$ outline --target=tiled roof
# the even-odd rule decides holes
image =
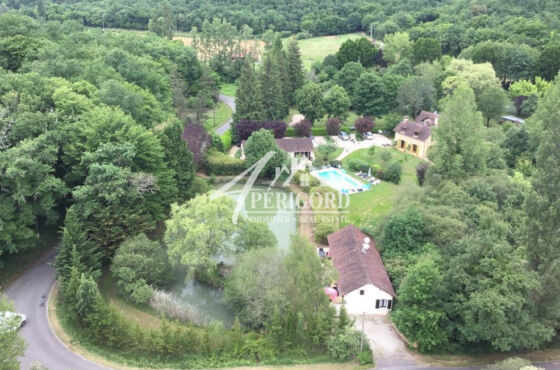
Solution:
[[[339,289],[342,295],[345,295],[368,284],[372,284],[382,290],[395,297],[396,295],[379,253],[372,238],[370,238],[369,249],[363,252],[362,245],[367,235],[354,226],[348,226],[333,233],[328,236],[329,248],[329,253],[332,258],[334,266],[337,270],[339,275]]]
[[[435,112],[422,111],[416,118],[417,123],[418,122],[422,122],[425,121],[429,119],[433,126],[439,118],[441,116]]]
[[[278,147],[286,152],[295,153],[309,152],[313,152],[314,150],[312,139],[307,137],[308,138],[288,138],[276,139]]]
[[[431,135],[431,126],[426,122],[414,122],[409,120],[407,116],[395,127],[394,132],[399,133],[406,136],[423,141],[427,140]],[[428,120],[430,124],[432,122]]]

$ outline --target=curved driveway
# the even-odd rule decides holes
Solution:
[[[219,96],[219,101],[220,101],[228,105],[232,110],[235,114],[236,109],[235,98],[221,94]],[[221,135],[223,134],[230,129],[233,120],[231,117],[227,122],[222,125],[218,127],[214,130],[217,135]]]
[[[27,317],[27,324],[19,331],[27,344],[25,355],[21,360],[21,369],[29,369],[31,364],[35,362],[43,365],[52,370],[78,369],[83,370],[99,370],[108,368],[93,363],[72,352],[58,339],[51,329],[47,315],[47,301],[49,293],[55,282],[55,271],[51,264],[54,260],[55,252],[54,250],[43,257],[5,290],[6,295],[15,303],[16,312],[24,313]]]

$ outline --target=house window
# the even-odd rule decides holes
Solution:
[[[416,153],[418,148],[416,144],[413,144],[413,148],[412,149],[414,153]]]
[[[392,301],[391,300],[383,299],[379,299],[377,300],[376,301],[376,308],[384,308],[391,309],[392,303]]]
[[[403,148],[405,147],[405,141],[403,140],[401,140],[401,144],[400,147]]]
[[[365,291],[364,290],[360,290],[360,295],[364,295],[365,293]]]

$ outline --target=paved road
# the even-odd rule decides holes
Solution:
[[[469,367],[442,367],[434,366],[423,362],[421,356],[415,355],[409,351],[400,337],[396,332],[390,322],[390,319],[386,316],[366,316],[364,323],[364,332],[369,342],[371,348],[374,354],[376,369],[384,369],[437,370],[446,370],[450,369],[463,370],[478,370],[482,368],[481,366]],[[547,370],[556,370],[560,369],[560,362],[537,362],[534,365]],[[362,331],[362,316],[354,316],[355,320],[354,325],[355,329]]]
[[[219,96],[219,100],[224,103],[228,105],[232,110],[234,113],[236,110],[235,98],[221,94]],[[220,126],[216,128],[215,127],[215,132],[218,136],[223,134],[230,129],[232,121],[234,120],[230,119],[227,122]]]
[[[28,369],[33,362],[38,362],[52,370],[78,369],[83,370],[99,370],[107,368],[95,364],[70,351],[55,335],[50,328],[47,316],[47,299],[50,291],[55,281],[55,269],[49,264],[54,261],[55,250],[40,259],[36,264],[9,286],[5,292],[10,299],[14,301],[17,312],[24,313],[27,317],[27,323],[20,331],[27,344],[25,355],[21,360],[21,369]]]

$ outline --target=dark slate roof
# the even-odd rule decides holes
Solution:
[[[276,139],[278,147],[286,152],[294,153],[309,152],[313,152],[314,150],[312,139],[307,137],[308,138],[288,138]]]
[[[339,275],[339,289],[342,295],[345,295],[368,284],[372,284],[382,290],[395,297],[396,295],[379,253],[372,238],[370,238],[370,247],[364,254],[362,250],[362,246],[364,239],[367,235],[354,226],[350,225],[333,233],[328,236],[329,248],[329,253],[332,258],[334,266],[337,270]]]
[[[423,141],[427,140],[432,134],[431,128],[434,124],[430,119],[426,118],[425,121],[410,121],[408,117],[405,117],[394,129],[394,133],[399,133],[403,135]]]

